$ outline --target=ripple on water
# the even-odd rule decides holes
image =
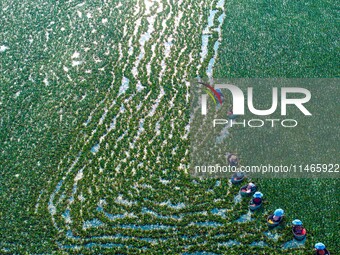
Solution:
[[[281,235],[277,233],[273,233],[269,231],[263,233],[270,239],[275,240],[273,241],[278,241],[278,239],[279,239]]]
[[[177,220],[181,218],[182,217],[180,217],[176,215],[165,216],[157,213],[156,212],[149,209],[145,207],[142,208],[142,213],[144,214],[148,214],[152,215],[157,218],[162,219],[175,219]]]
[[[306,237],[304,240],[300,241],[299,241],[295,239],[294,239],[283,244],[282,248],[285,249],[298,248],[304,246],[306,241]]]
[[[119,95],[124,94],[129,87],[129,84],[130,80],[128,78],[124,77],[122,79],[121,87],[120,85],[118,96],[121,96]]]
[[[242,199],[242,196],[238,193],[239,194],[235,195],[234,200],[235,204],[240,203]]]
[[[221,130],[221,131],[219,135],[219,136],[216,137],[216,143],[218,144],[222,143],[225,139],[227,136],[228,138],[229,133],[228,128],[229,130],[229,125],[225,127]],[[216,107],[220,107],[220,105],[219,105]]]
[[[210,10],[210,14],[208,18],[208,26],[211,27],[214,25],[214,20],[215,14],[219,11],[217,10]]]
[[[71,223],[72,222],[71,219],[70,213],[70,209],[66,209],[64,213],[62,215],[63,219],[64,217],[65,223]]]
[[[176,204],[172,204],[170,200],[168,200],[168,201],[160,203],[159,205],[161,206],[165,206],[165,205],[173,209],[177,209],[177,210],[185,208],[186,206],[183,202],[181,203]]]
[[[163,230],[172,229],[176,228],[176,227],[164,225],[162,224],[151,224],[143,225],[127,224],[123,224],[125,225],[114,226],[112,227],[117,227],[125,229],[145,230]]]
[[[101,226],[105,224],[104,223],[100,221],[101,220],[94,218],[96,219],[89,220],[84,222],[83,225],[83,229],[85,230],[91,228],[96,228]]]
[[[226,242],[219,243],[218,246],[225,246],[230,247],[240,245],[241,243],[235,240],[230,240]]]
[[[248,213],[243,215],[238,219],[237,218],[236,222],[241,223],[252,221],[251,214],[251,213],[249,210]]]
[[[201,61],[202,63],[205,59],[207,55],[208,51],[209,36],[210,37],[212,36],[210,35],[203,34],[202,37],[201,54],[200,52],[201,56]]]
[[[80,239],[80,237],[78,236],[74,236],[72,230],[68,230],[66,233],[66,237],[70,239]]]
[[[9,47],[4,45],[1,45],[0,48],[0,52],[4,52],[9,49]]]
[[[101,145],[97,144],[95,145],[91,148],[91,152],[94,154],[96,154],[99,150],[100,146]]]
[[[215,208],[211,210],[211,213],[217,215],[221,216],[223,218],[227,217],[226,216],[227,209],[221,209]]]
[[[184,253],[181,255],[218,255],[218,254],[210,252],[200,251],[196,252],[190,253]]]
[[[59,247],[63,249],[71,249],[78,250],[82,248],[83,247],[88,248],[92,248],[96,246],[105,248],[122,247],[127,247],[129,248],[133,246],[127,246],[122,244],[110,243],[103,244],[101,243],[89,243],[83,246],[77,245],[63,245],[59,244]]]
[[[264,247],[269,245],[265,242],[263,241],[256,242],[256,241],[250,244],[250,246]]]
[[[193,222],[189,225],[193,225],[207,227],[218,227],[223,226],[223,224],[218,222],[210,221],[206,221],[208,222]]]
[[[216,8],[224,8],[225,0],[219,0],[219,1],[216,6]]]

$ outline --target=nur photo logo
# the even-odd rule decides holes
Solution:
[[[226,118],[214,118],[212,124],[214,128],[217,125],[223,125],[230,124],[230,126],[240,125],[244,127],[249,127],[256,128],[261,127],[267,124],[274,128],[278,122],[284,127],[296,127],[299,122],[295,119],[278,119],[274,118],[258,119],[254,119],[244,120],[239,122],[229,116],[244,116],[246,111],[246,106],[249,113],[253,114],[255,116],[267,116],[269,117],[277,111],[280,104],[280,116],[287,116],[287,106],[292,106],[297,108],[304,116],[312,116],[311,112],[306,108],[305,104],[311,100],[311,93],[308,89],[301,87],[284,87],[280,88],[276,87],[268,88],[266,89],[271,89],[271,106],[266,109],[258,109],[254,103],[254,94],[256,93],[254,87],[246,87],[246,95],[243,90],[237,86],[232,84],[215,84],[214,86],[207,83],[199,82],[202,86],[203,84],[205,93],[201,95],[201,115],[208,115],[208,97],[211,98],[216,106],[218,101],[221,106],[225,101],[224,95],[228,93],[232,96],[231,102],[232,108],[226,112]],[[216,110],[224,110],[220,107],[216,107]],[[219,116],[224,117],[220,113]]]

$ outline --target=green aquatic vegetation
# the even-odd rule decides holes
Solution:
[[[149,254],[156,253],[169,254],[202,251],[233,254],[287,254],[281,250],[281,244],[292,239],[288,219],[286,227],[276,229],[281,235],[276,243],[263,234],[267,230],[265,216],[278,206],[286,208],[287,219],[299,216],[305,205],[292,200],[292,193],[277,201],[281,194],[274,185],[291,185],[291,192],[298,192],[289,181],[256,181],[266,197],[264,208],[250,215],[253,221],[234,224],[235,220],[248,212],[248,197],[235,204],[234,198],[239,192],[240,185],[230,186],[227,179],[217,179],[221,183],[216,187],[216,179],[201,180],[190,177],[185,171],[189,163],[189,143],[186,128],[189,118],[186,81],[198,74],[204,78],[210,60],[215,54],[213,47],[219,36],[217,32],[211,32],[204,61],[200,63],[202,32],[207,24],[210,8],[214,9],[218,1],[184,1],[180,3],[155,2],[147,15],[147,1],[103,3],[74,1],[53,6],[48,3],[13,3],[13,7],[5,0],[2,17],[9,50],[2,53],[5,73],[0,77],[1,89],[1,125],[0,136],[3,141],[1,159],[1,226],[3,237],[0,242],[1,253],[33,254],[51,252],[57,254]],[[229,73],[241,50],[234,50],[234,55],[224,54],[232,41],[238,48],[241,40],[230,34],[243,20],[232,17],[241,4],[224,2],[230,13],[218,8],[212,27],[219,26],[218,17],[224,12],[227,16],[215,67],[227,76],[249,76],[260,71],[248,65]],[[316,219],[312,213],[306,213],[304,221],[309,232],[305,248],[294,249],[294,254],[308,254],[313,243],[321,237],[318,226],[325,224],[329,232],[329,247],[336,250],[337,239],[335,226],[331,226],[332,219]],[[150,20],[146,17],[155,15],[154,30],[142,48],[140,42],[141,36],[148,31]],[[338,183],[322,181],[313,185],[313,191],[320,195],[328,187]],[[164,59],[165,43],[172,36],[171,55]],[[84,228],[84,222],[98,219],[103,225]],[[130,81],[125,93],[118,96],[124,77]],[[249,246],[253,241],[265,241],[269,247],[262,248]],[[236,242],[231,247],[220,245],[230,240]],[[144,55],[137,67],[135,62],[143,51]],[[138,92],[136,87],[139,82],[146,88]],[[265,75],[272,69],[263,63]],[[311,208],[311,196],[304,199]],[[182,18],[177,24],[175,18],[181,14]],[[336,215],[335,205],[329,215]],[[327,205],[330,201],[326,199],[321,205]],[[81,56],[72,58],[76,51]],[[248,8],[253,3],[243,4]],[[137,76],[132,70],[136,66]],[[162,60],[166,66],[163,72]],[[302,191],[300,196],[307,197]]]

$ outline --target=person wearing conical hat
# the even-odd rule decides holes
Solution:
[[[240,180],[244,178],[245,176],[243,172],[237,172],[233,174],[233,178],[236,180]]]
[[[261,192],[255,192],[253,196],[252,202],[257,206],[258,205],[262,203],[262,199],[263,195]]]
[[[243,186],[245,187],[241,189],[242,192],[251,193],[255,191],[256,189],[256,185],[254,183],[250,182],[247,186]]]
[[[322,243],[316,243],[314,247],[315,247],[316,255],[329,255],[329,252],[327,251],[326,246]]]
[[[238,164],[238,157],[236,155],[232,154],[228,159],[230,165],[233,166],[237,166]]]
[[[273,219],[274,222],[279,222],[284,214],[284,209],[283,211],[280,207],[278,210],[277,208],[274,212]]]
[[[306,235],[306,230],[303,226],[303,224],[301,220],[297,219],[293,220],[295,221],[292,221],[293,228],[293,232],[297,235]]]

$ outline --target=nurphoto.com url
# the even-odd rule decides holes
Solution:
[[[217,173],[234,173],[238,172],[249,173],[258,173],[262,174],[275,173],[329,173],[340,174],[340,169],[339,164],[308,164],[302,165],[296,164],[284,165],[280,165],[262,164],[257,166],[254,165],[250,166],[242,166],[218,165],[212,166],[214,165],[204,166],[195,166],[195,173],[199,174],[200,173],[216,174]]]

